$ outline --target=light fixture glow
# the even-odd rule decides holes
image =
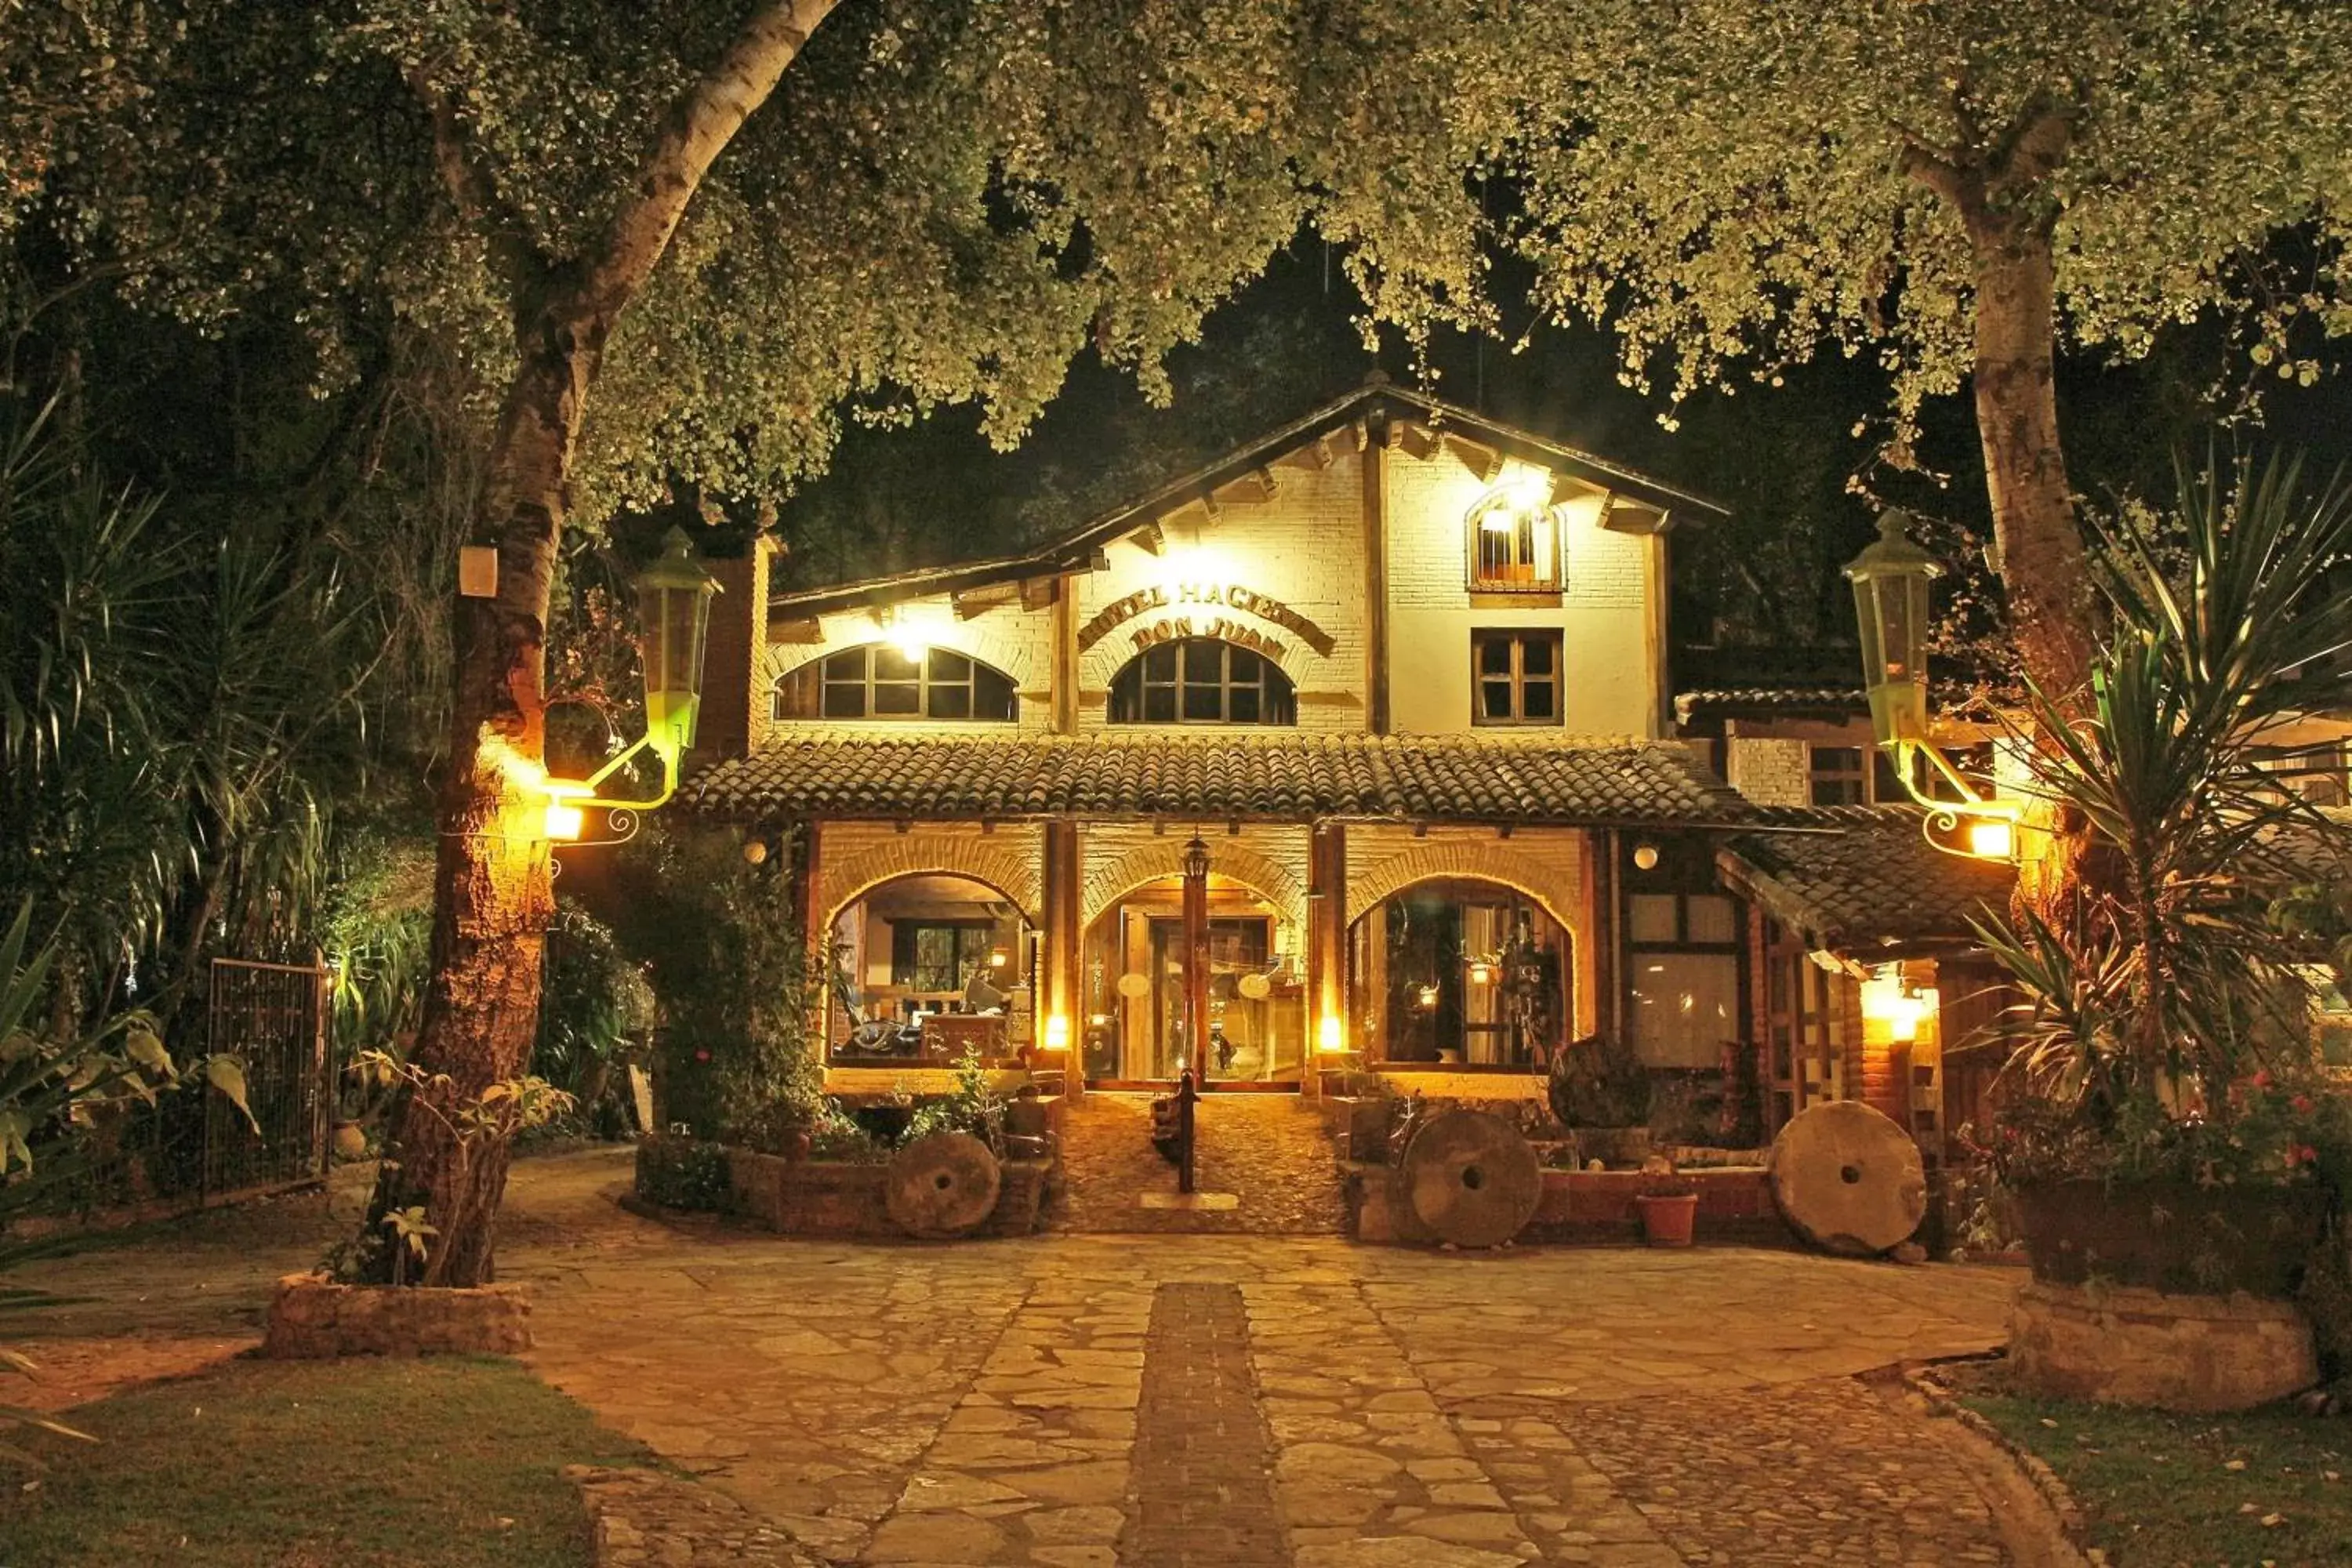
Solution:
[[[988,957],[989,968],[995,970],[1000,970],[1005,967],[1009,962],[1009,954],[1006,949],[1001,946],[992,948]]]
[[[1070,1021],[1066,1016],[1055,1015],[1045,1019],[1044,1047],[1050,1052],[1060,1052],[1068,1050],[1070,1040]]]
[[[1472,962],[1468,969],[1468,979],[1475,984],[1486,984],[1491,982],[1494,973],[1492,964],[1483,960]]]
[[[584,829],[584,812],[581,807],[560,801],[551,801],[545,805],[543,815],[543,830],[546,837],[552,841],[572,841],[578,839]]]
[[[1654,869],[1660,862],[1660,851],[1654,844],[1645,842],[1637,845],[1633,851],[1633,862],[1639,870],[1647,871]]]
[[[1328,1053],[1339,1053],[1346,1048],[1345,1030],[1342,1021],[1338,1016],[1327,1014],[1319,1019],[1318,1046],[1320,1051]]]
[[[2004,818],[1978,818],[1969,823],[1968,842],[1969,852],[1976,857],[1990,859],[2008,859],[2013,855],[2014,838],[2012,824]]]
[[[1423,1010],[1431,1010],[1436,1006],[1439,994],[1438,987],[1433,984],[1420,985],[1417,990],[1416,998],[1417,1005]]]

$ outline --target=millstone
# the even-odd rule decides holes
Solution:
[[[1860,1101],[1831,1101],[1810,1108],[1786,1124],[1774,1141],[1768,1163],[1771,1188],[1781,1214],[1804,1239],[1832,1253],[1855,1257],[1874,1256],[1900,1245],[1915,1233],[1926,1213],[1926,1173],[1917,1146],[1895,1121]]]
[[[1495,1247],[1513,1238],[1533,1216],[1541,1196],[1541,1166],[1532,1148],[1513,1126],[1490,1113],[1457,1109],[1433,1117],[1412,1134],[1400,1168],[1412,1213],[1443,1240],[1465,1247]]]
[[[885,1183],[886,1203],[891,1219],[912,1237],[936,1238],[963,1234],[984,1223],[995,1207],[1002,1185],[999,1162],[984,1143],[969,1133],[936,1132],[911,1142],[892,1157]]]

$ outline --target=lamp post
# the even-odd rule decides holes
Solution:
[[[1929,736],[1926,650],[1929,584],[1945,570],[1940,562],[1907,536],[1908,514],[1890,508],[1878,520],[1878,538],[1843,570],[1853,585],[1867,696],[1876,745],[1888,754],[1904,789],[1930,813],[1922,827],[1929,842],[1940,849],[1980,858],[2009,858],[2019,807],[1986,796],[1947,759]],[[1923,757],[1953,787],[1958,798],[1939,798],[1925,793],[1915,776],[1914,759]],[[1958,835],[1964,816],[1970,819],[1967,833],[1953,843],[1937,835]]]
[[[584,780],[546,779],[542,786],[548,799],[544,823],[550,838],[578,839],[588,805],[607,809],[624,838],[634,827],[634,814],[665,805],[676,792],[683,753],[692,745],[698,712],[710,601],[720,586],[696,557],[691,541],[682,529],[673,527],[665,537],[663,553],[636,579],[641,621],[640,648],[645,690],[646,733]],[[644,799],[605,798],[595,792],[639,752],[648,751],[660,759],[664,774],[657,794]]]

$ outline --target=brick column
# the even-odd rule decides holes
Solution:
[[[1349,1030],[1347,957],[1348,864],[1345,826],[1336,822],[1318,825],[1310,839],[1310,874],[1306,937],[1308,1012],[1301,1087],[1309,1096],[1319,1093],[1322,1020],[1327,1017],[1339,1019],[1343,1039],[1354,1039]]]
[[[1077,823],[1059,818],[1045,824],[1044,837],[1043,937],[1045,951],[1041,992],[1035,1015],[1036,1037],[1042,1046],[1053,1018],[1063,1018],[1067,1034],[1066,1091],[1073,1097],[1083,1093],[1084,1053],[1081,984],[1082,851]]]

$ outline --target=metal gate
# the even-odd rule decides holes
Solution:
[[[316,1179],[326,1174],[332,1092],[325,1026],[326,973],[322,968],[215,958],[209,970],[208,1049],[236,1057],[243,1065],[251,1123],[222,1095],[205,1091],[200,1198]]]

